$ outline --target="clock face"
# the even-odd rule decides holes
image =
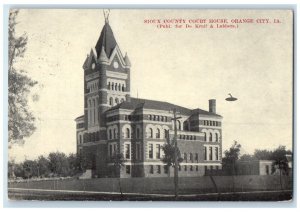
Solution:
[[[95,63],[92,64],[92,69],[95,69]]]
[[[116,70],[119,66],[118,62],[115,61],[113,64],[114,68],[116,68]]]

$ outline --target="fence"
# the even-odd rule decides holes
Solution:
[[[10,182],[8,185],[9,188],[22,188],[39,189],[62,190],[94,191],[111,192],[119,192],[119,180],[121,180],[122,191],[130,193],[171,193],[174,189],[174,183],[173,178],[125,178],[121,179],[115,178],[100,178],[96,179],[81,179],[83,180],[75,179],[53,180],[38,181]],[[282,176],[280,184],[280,176],[269,176],[247,175],[242,176],[214,176],[213,178],[219,192],[242,191],[265,190],[269,190],[292,189],[292,178],[288,176]],[[179,193],[197,193],[216,192],[212,179],[208,176],[201,177],[179,178]]]

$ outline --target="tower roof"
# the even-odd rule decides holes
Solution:
[[[104,48],[104,50],[108,58],[110,57],[112,52],[116,46],[117,44],[117,43],[113,34],[113,32],[108,22],[106,22],[102,29],[100,36],[95,47],[98,56],[98,58],[101,52],[103,46]]]

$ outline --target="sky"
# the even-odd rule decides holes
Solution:
[[[274,149],[280,145],[292,149],[292,73],[293,69],[292,16],[291,11],[267,10],[123,10],[110,10],[109,22],[123,55],[127,52],[131,62],[131,96],[145,98],[170,102],[192,109],[197,107],[208,111],[208,99],[216,99],[217,113],[223,116],[223,150],[228,149],[236,139],[242,146],[242,153],[252,153],[256,149]],[[76,128],[74,119],[83,114],[83,62],[97,41],[104,23],[103,10],[74,10],[40,9],[30,10],[24,9],[19,12],[17,30],[19,35],[25,32],[28,36],[27,50],[24,58],[18,61],[16,65],[27,71],[30,77],[40,83],[31,92],[29,106],[37,119],[36,123],[37,129],[31,137],[27,138],[25,144],[13,146],[9,151],[10,157],[18,161],[35,158],[58,150],[67,154],[76,152]],[[222,28],[173,28],[157,28],[156,24],[146,24],[145,20],[161,19],[166,20],[182,19],[187,20],[212,19],[225,19],[229,20],[234,19],[278,19],[281,23],[257,24],[239,24],[236,29]],[[229,92],[239,99],[234,102],[224,101]],[[38,101],[33,101],[38,96]]]

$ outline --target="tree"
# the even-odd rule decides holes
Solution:
[[[239,158],[241,145],[236,142],[238,141],[234,141],[234,143],[230,148],[230,149],[225,151],[225,156],[222,161],[224,169],[226,169],[231,175],[235,175],[236,173],[236,162]]]
[[[39,175],[37,176],[42,177],[48,177],[50,173],[49,164],[49,160],[43,156],[39,156],[37,160],[38,168]]]
[[[254,157],[258,160],[271,160],[272,151],[266,150],[262,150],[256,149],[254,152]]]
[[[16,35],[15,28],[17,24],[16,20],[19,10],[11,10],[9,16],[9,59],[8,82],[8,97],[9,109],[8,132],[9,142],[10,146],[15,143],[23,143],[25,137],[29,137],[34,132],[36,128],[34,124],[35,118],[31,112],[28,107],[28,97],[31,88],[38,83],[27,76],[25,70],[17,70],[16,65],[17,60],[23,57],[25,52],[28,38],[26,34],[19,36]]]
[[[175,165],[175,154],[177,153],[178,162],[179,164],[184,160],[181,158],[181,154],[179,149],[178,147],[175,151],[174,139],[171,143],[169,137],[167,137],[167,143],[162,146],[162,151],[163,149],[164,154],[163,158],[161,160],[166,166],[168,170],[168,175],[170,178],[170,169],[171,165],[173,168]]]
[[[48,157],[49,163],[49,168],[52,173],[57,176],[67,176],[69,172],[69,163],[67,157],[64,153],[56,152],[54,153],[50,153]]]
[[[120,171],[122,166],[124,166],[125,161],[124,157],[122,153],[118,153],[116,152],[112,157],[113,167],[114,165],[116,176]],[[119,187],[121,195],[123,195],[122,191],[121,182],[121,176],[119,176]]]
[[[252,155],[248,154],[244,154],[238,159],[241,161],[251,161],[255,160],[255,157]]]
[[[69,176],[73,176],[80,172],[82,172],[81,161],[81,157],[76,154],[73,153],[69,154],[69,155],[67,159],[68,159],[69,167]]]

